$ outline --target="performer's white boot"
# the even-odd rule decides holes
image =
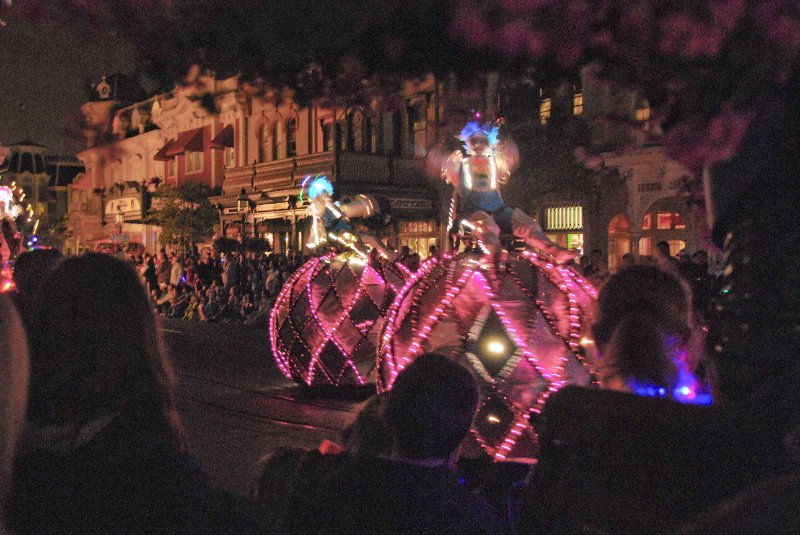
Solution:
[[[539,249],[552,256],[556,264],[565,264],[572,260],[577,256],[577,252],[566,249],[551,241],[543,232],[541,227],[538,222],[520,210],[515,208],[513,212],[511,221],[513,234],[520,238],[532,247]]]

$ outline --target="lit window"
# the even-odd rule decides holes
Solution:
[[[652,219],[651,214],[646,214],[643,219],[642,226],[642,230],[648,230],[652,228]]]
[[[648,256],[652,255],[653,249],[653,242],[652,238],[648,237],[643,237],[639,239],[638,248],[638,253],[643,256]]]
[[[583,94],[580,92],[574,94],[573,103],[573,113],[575,116],[579,116],[583,114]]]
[[[553,231],[582,230],[582,206],[568,206],[566,207],[559,207],[547,208],[545,214],[546,230]]]
[[[197,173],[203,171],[204,157],[204,152],[193,152],[186,152],[185,160],[186,162],[186,174]]]
[[[673,229],[680,230],[685,229],[686,225],[684,220],[680,213],[674,212],[658,212],[656,215],[656,228],[660,230],[669,230]],[[651,227],[651,223],[650,214],[647,214],[644,219],[642,229],[648,231]]]
[[[673,219],[673,214],[670,212],[658,212],[656,222],[656,228],[660,230],[672,229]]]
[[[539,117],[541,125],[545,125],[548,123],[551,116],[551,98],[544,98],[540,104],[539,111]]]
[[[645,121],[649,120],[651,115],[651,111],[649,103],[646,99],[639,99],[637,102],[635,112],[635,119],[638,121]]]
[[[224,167],[228,168],[235,167],[235,147],[225,147],[224,152]]]

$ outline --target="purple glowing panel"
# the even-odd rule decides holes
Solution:
[[[406,273],[391,262],[381,260],[368,264],[356,255],[348,253],[337,255],[332,253],[311,259],[288,279],[278,296],[270,318],[270,338],[273,355],[282,373],[288,378],[308,386],[326,384],[339,386],[364,384],[374,367],[378,337],[383,325],[386,313],[406,279]]]
[[[535,253],[526,251],[521,253],[505,253],[499,258],[474,252],[425,261],[408,280],[388,313],[379,348],[376,381],[380,390],[389,389],[398,373],[423,353],[432,351],[448,355],[472,371],[481,386],[482,400],[472,434],[481,447],[496,459],[531,456],[536,453],[537,434],[528,422],[530,413],[539,411],[549,395],[566,384],[588,384],[594,380],[579,340],[589,329],[596,293],[595,289],[571,268],[553,265]]]

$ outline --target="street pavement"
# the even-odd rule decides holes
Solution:
[[[251,328],[232,323],[212,324],[162,318],[162,327],[178,376],[179,409],[188,432],[191,451],[217,486],[246,496],[257,473],[257,463],[261,457],[277,447],[315,448],[323,439],[338,441],[340,432],[353,418],[360,402],[374,392],[374,388],[356,388],[341,390],[304,388],[284,378],[271,356],[267,328]]]

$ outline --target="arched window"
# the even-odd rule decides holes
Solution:
[[[279,158],[280,132],[281,134],[279,124],[277,121],[273,123],[271,130],[271,160],[276,160]]]
[[[259,133],[258,156],[259,162],[266,162],[267,158],[271,151],[270,147],[269,130],[266,124],[261,126]]]
[[[295,118],[291,118],[286,122],[287,145],[287,157],[291,157],[297,155],[296,148],[297,122]]]

